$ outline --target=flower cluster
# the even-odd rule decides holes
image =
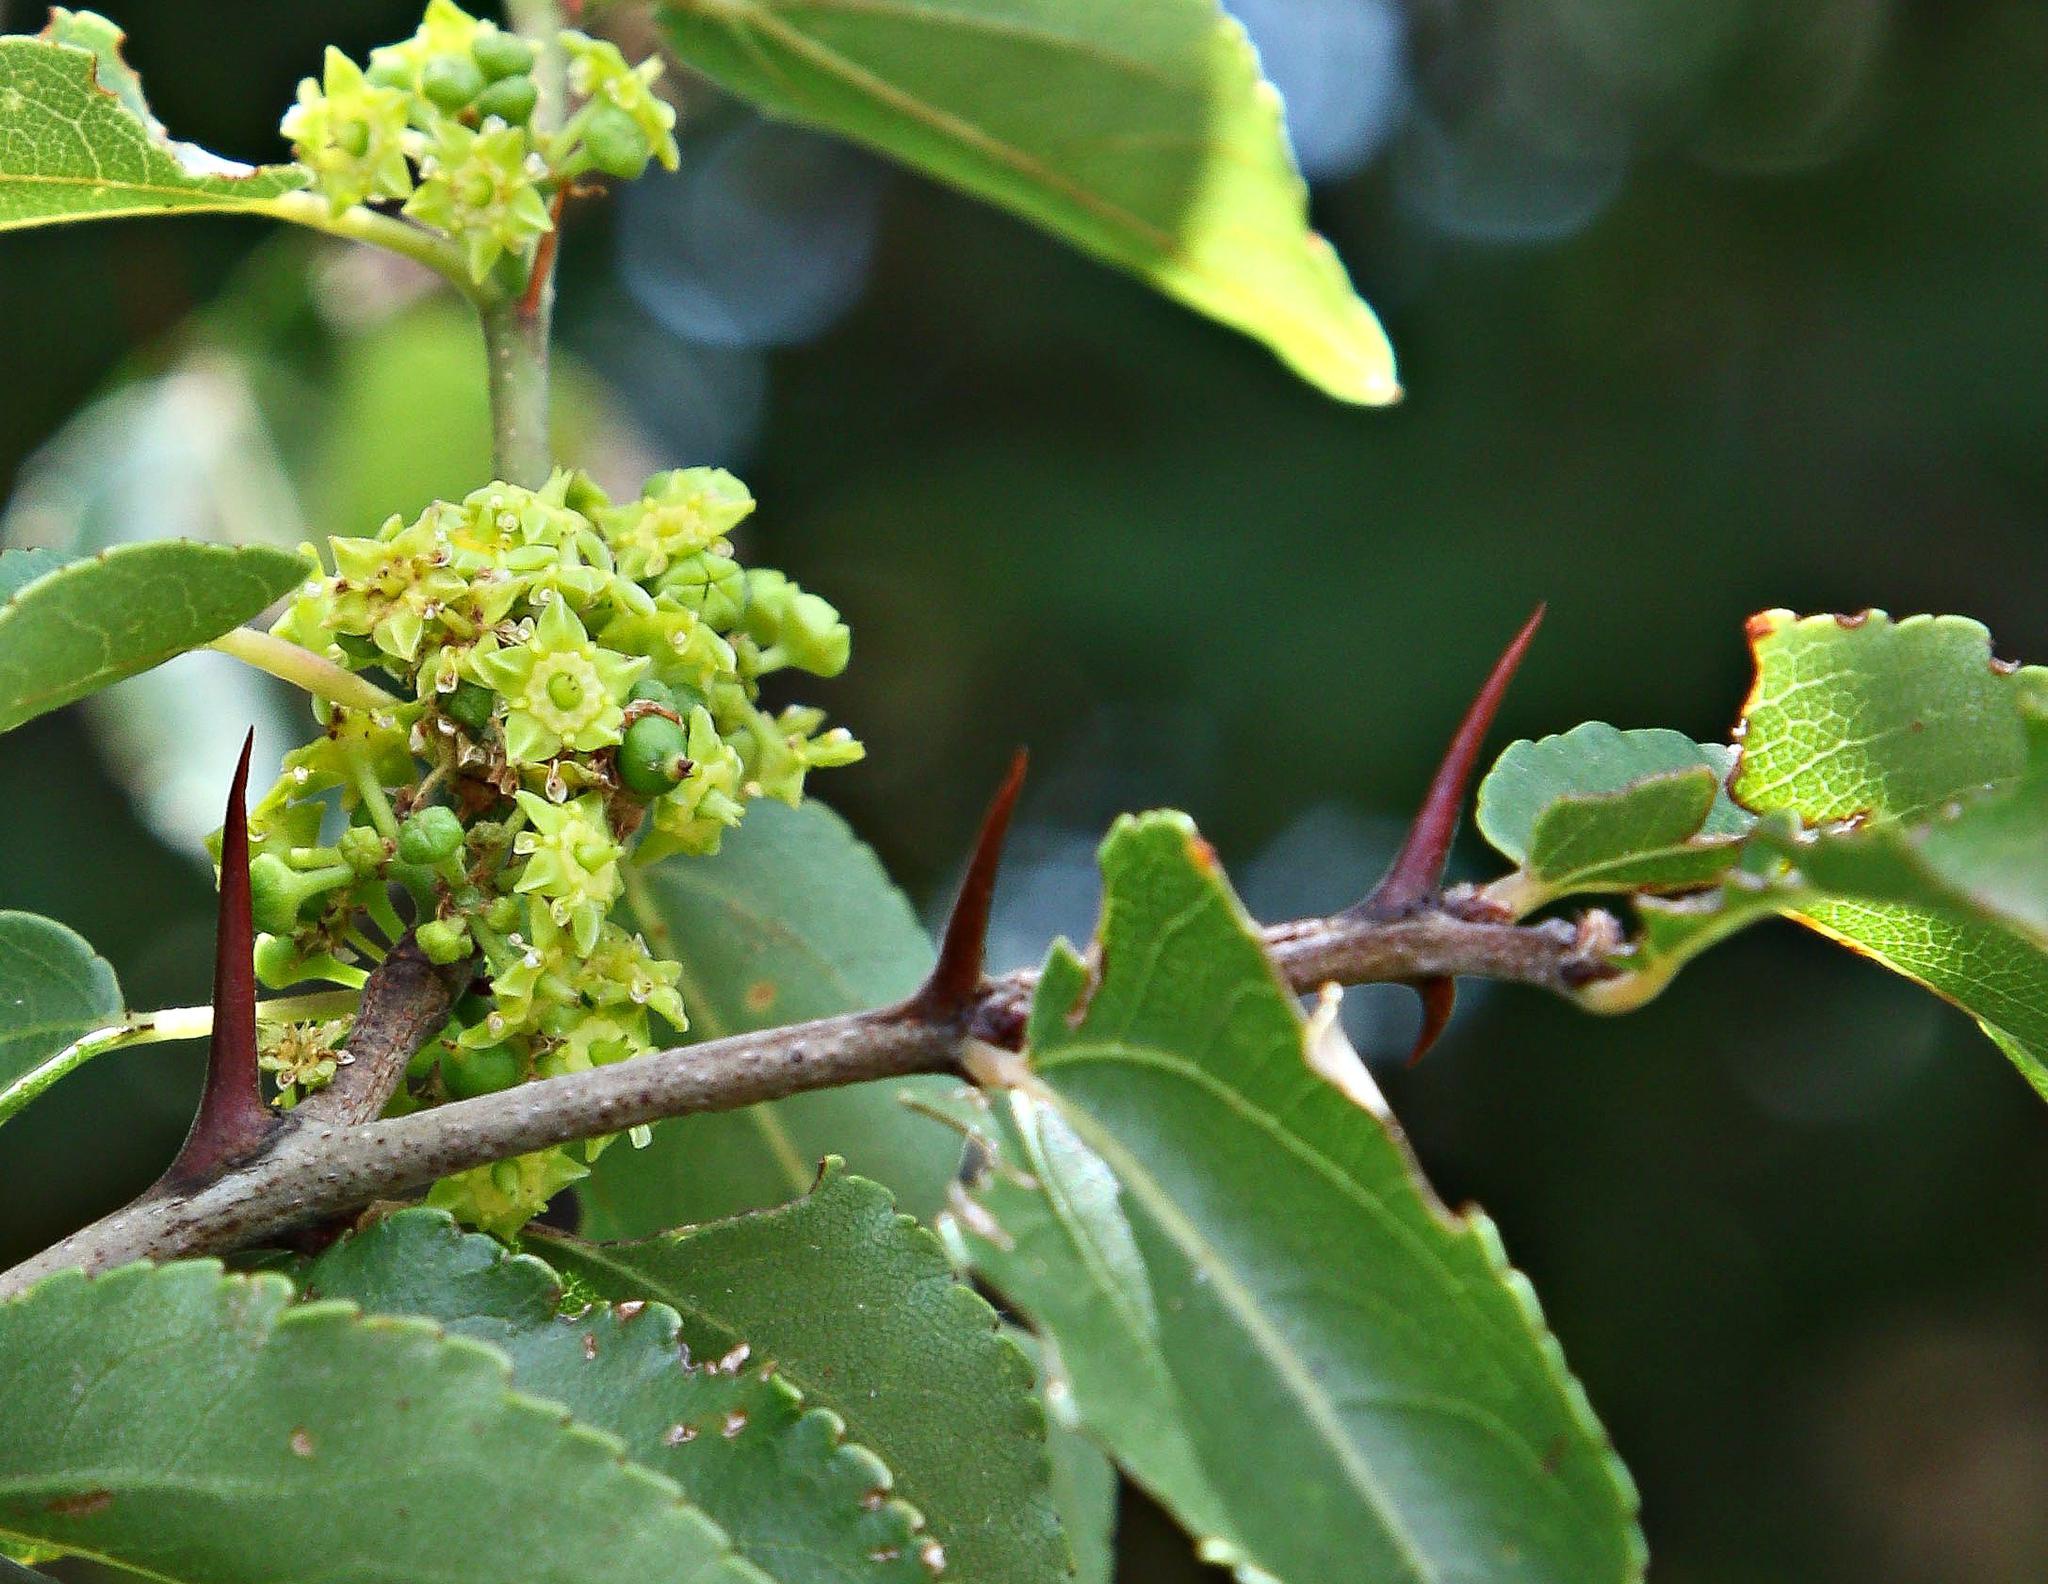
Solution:
[[[329,47],[320,79],[304,79],[280,129],[334,213],[378,200],[400,203],[406,216],[455,240],[471,277],[481,284],[504,259],[525,270],[540,237],[553,228],[549,200],[569,183],[592,170],[631,179],[655,159],[675,170],[674,110],[652,90],[661,68],[656,59],[632,66],[614,45],[569,29],[559,35],[568,84],[579,103],[553,131],[540,130],[535,50],[527,40],[465,13],[451,0],[432,0],[414,37],[373,51],[366,69]]]
[[[331,573],[305,583],[274,631],[346,669],[389,677],[402,695],[375,711],[323,705],[321,736],[286,757],[280,781],[250,814],[258,975],[274,987],[314,978],[360,985],[365,969],[406,928],[391,901],[394,884],[412,894],[419,945],[438,962],[479,954],[483,986],[415,1063],[399,1106],[429,1104],[626,1059],[655,1045],[655,1017],[680,1030],[679,970],[616,918],[635,867],[674,854],[710,854],[754,798],[800,801],[808,771],[858,760],[862,746],[812,707],[763,708],[760,679],[782,669],[833,677],[848,663],[850,636],[832,606],[773,570],[741,567],[727,535],[754,506],[746,487],[722,469],[692,468],[656,474],[634,500],[612,502],[587,476],[559,471],[539,490],[496,483],[360,538],[330,539]],[[510,1230],[535,1213],[597,1145],[451,1178],[439,1199],[493,1230]],[[280,1046],[278,1076],[300,1090],[332,1074],[298,1049]],[[348,823],[335,840],[322,842],[323,821],[337,802]]]

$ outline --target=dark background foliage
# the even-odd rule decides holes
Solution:
[[[739,468],[765,504],[746,546],[839,601],[857,632],[855,667],[820,693],[873,751],[825,786],[920,900],[944,893],[982,798],[1015,742],[1038,755],[997,932],[1012,961],[1091,920],[1091,844],[1116,810],[1163,803],[1191,810],[1266,917],[1340,905],[1364,887],[1489,656],[1539,597],[1551,620],[1504,714],[1507,733],[1540,735],[1589,718],[1725,733],[1746,682],[1741,621],[1758,607],[1967,611],[1991,624],[2004,654],[2048,659],[2048,395],[2038,367],[2048,339],[2048,13],[2030,0],[1691,1],[1240,0],[1290,101],[1323,225],[1392,329],[1410,399],[1384,414],[1328,405],[1263,355],[1009,221],[828,145],[701,104],[684,176],[578,218],[566,251],[565,338],[613,381],[628,452]],[[1780,926],[1721,950],[1640,1015],[1602,1022],[1517,992],[1472,993],[1442,1048],[1383,1081],[1440,1189],[1492,1211],[1640,1481],[1661,1579],[2008,1580],[2048,1577],[2048,1135],[2038,1102],[1960,1016],[1819,940]],[[263,233],[244,223],[186,220],[0,238],[0,483],[32,479],[31,454],[108,381],[170,368],[192,309],[292,296],[307,254],[281,250],[236,273]],[[0,904],[54,913],[102,946],[141,1005],[203,998],[211,889],[194,853],[154,837],[106,757],[106,719],[71,711],[11,735],[0,750]],[[358,50],[410,26],[406,4],[108,3],[175,132],[248,159],[275,157],[274,116],[328,37]],[[0,1136],[0,1258],[22,1254],[139,1187],[162,1165],[190,1113],[197,1056],[144,1049],[89,1069]],[[324,458],[307,516],[322,531],[368,531],[325,512],[407,507],[480,476],[472,395],[410,380],[371,426],[318,396],[359,363],[281,315],[262,387],[289,464]],[[1135,1577],[1173,1578],[1185,1549],[1135,1500],[1125,1518]],[[1355,998],[1360,1043],[1393,1058],[1413,1013],[1393,991]],[[424,428],[413,472],[385,477],[375,447],[401,427]],[[175,411],[157,440],[190,461]],[[217,788],[226,763],[182,766]]]

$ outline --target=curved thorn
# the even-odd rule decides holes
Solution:
[[[1434,977],[1411,982],[1421,1001],[1422,1022],[1415,1042],[1407,1058],[1407,1065],[1411,1067],[1417,1064],[1439,1039],[1449,1024],[1455,1007],[1456,995],[1456,981],[1449,977]]]
[[[164,1180],[184,1182],[207,1178],[260,1144],[277,1123],[261,1096],[256,1027],[256,993],[245,799],[254,728],[245,738],[224,814],[213,1001],[214,1019],[205,1084],[194,1124]]]
[[[1392,918],[1410,911],[1439,890],[1466,794],[1484,740],[1507,689],[1548,609],[1540,603],[1495,663],[1454,734],[1403,845],[1383,877],[1368,895],[1347,912],[1353,917]]]
[[[1002,847],[1028,765],[1028,752],[1020,747],[986,811],[968,867],[946,925],[935,965],[924,984],[907,1005],[928,1018],[954,1014],[973,1002],[983,979],[986,938]]]

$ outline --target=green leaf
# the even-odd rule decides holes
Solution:
[[[1073,1419],[1070,1384],[1047,1367],[1040,1339],[1018,1328],[1006,1328],[1010,1336],[1038,1368],[1041,1402],[1045,1405],[1053,1500],[1075,1561],[1074,1584],[1113,1584],[1119,1481],[1115,1465]]]
[[[1622,730],[1594,721],[1540,741],[1520,740],[1505,750],[1478,790],[1476,821],[1486,838],[1521,868],[1514,899],[1519,912],[1574,892],[1690,887],[1709,882],[1734,860],[1736,842],[1752,820],[1729,800],[1723,785],[1734,762],[1733,749],[1697,744],[1683,734],[1662,729]]]
[[[954,1242],[961,1262],[1023,1309],[1057,1348],[1058,1371],[1080,1420],[1109,1446],[1124,1470],[1176,1516],[1208,1560],[1236,1564],[1246,1557],[1225,1502],[1211,1484],[1183,1427],[1186,1410],[1161,1346],[1152,1287],[1111,1171],[1075,1135],[1056,1108],[1023,1091],[988,1094],[986,1115],[958,1111],[964,1123],[981,1128],[1001,1157],[1002,1167],[978,1173],[972,1187],[974,1216],[947,1215],[941,1229]]]
[[[125,1004],[112,967],[79,935],[57,921],[24,912],[0,910],[0,1123],[6,1120],[84,1060],[90,1051],[66,1058],[67,1049],[86,1034],[122,1018]]]
[[[697,1040],[882,1006],[915,990],[932,963],[932,946],[920,923],[875,856],[830,809],[813,799],[796,808],[758,801],[715,856],[671,859],[642,872],[635,893],[639,922],[657,951],[684,964],[682,990]],[[958,1138],[907,1109],[903,1097],[932,1100],[958,1086],[946,1079],[921,1079],[819,1091],[729,1113],[703,1114],[660,1124],[648,1149],[608,1149],[579,1188],[586,1235],[602,1239],[646,1237],[673,1227],[782,1203],[809,1189],[825,1156],[837,1155],[893,1191],[906,1211],[925,1217],[938,1208],[959,1158]]]
[[[1884,612],[1800,618],[1776,610],[1752,619],[1750,631],[1758,674],[1744,718],[1734,796],[1756,812],[1787,811],[1808,826],[1854,820],[1870,833],[1865,846],[1833,834],[1793,856],[1808,878],[1851,894],[1798,903],[1787,910],[1797,918],[1927,986],[1972,1014],[2046,1097],[2048,1083],[2048,954],[2000,910],[1952,909],[1889,900],[1870,870],[1869,855],[1904,839],[1901,830],[2019,778],[2028,763],[2027,703],[2048,696],[2048,668],[2011,666],[1994,659],[1987,629],[1964,618],[1921,616],[1894,622]]]
[[[1756,813],[1788,809],[1809,825],[1848,819],[1913,819],[2020,774],[2028,753],[2020,702],[2048,684],[2048,667],[2012,667],[1995,661],[1987,629],[1961,616],[1917,616],[1895,622],[1881,610],[1854,617],[1798,616],[1778,609],[1752,618],[1749,631],[1757,673],[1740,733],[1741,757],[1731,789],[1737,802]]]
[[[1537,1580],[1589,1584],[1639,1578],[1644,1562],[1633,1488],[1548,1332],[1527,1281],[1509,1267],[1491,1224],[1476,1214],[1452,1216],[1430,1196],[1396,1134],[1355,1099],[1366,1091],[1321,1049],[1313,1069],[1300,1009],[1184,816],[1158,814],[1118,822],[1104,848],[1105,902],[1099,984],[1072,951],[1057,949],[1039,986],[1019,1096],[1055,1106],[1078,1141],[1110,1167],[1149,1285],[1152,1338],[1175,1387],[1180,1425],[1246,1563],[1289,1584],[1341,1578]],[[1132,1453],[1132,1426],[1104,1422],[1077,1389],[1080,1411],[1123,1461]],[[1092,1338],[1048,1325],[1069,1371]],[[1051,1282],[1120,1283],[1118,1272],[1067,1265]],[[1033,1316],[1047,1308],[1048,1293],[1036,1288],[1008,1294]]]
[[[45,37],[0,36],[0,230],[118,216],[256,208],[305,184],[297,166],[243,167],[166,138],[147,112],[135,76],[118,57],[119,31],[88,12],[64,18]]]
[[[291,1305],[291,1286],[278,1275],[225,1276],[214,1261],[127,1267],[91,1280],[65,1272],[0,1307],[0,1538],[83,1553],[156,1578],[207,1584],[271,1584],[282,1579],[432,1580],[500,1584],[507,1579],[587,1584],[599,1558],[606,1576],[687,1584],[762,1584],[669,1480],[621,1460],[617,1442],[513,1391],[503,1356],[420,1320],[364,1319],[344,1304]]]
[[[25,721],[208,642],[255,615],[305,577],[306,565],[296,556],[265,547],[233,547],[167,540],[137,543],[59,566],[12,590],[0,606],[0,731],[11,730]]]
[[[549,1263],[612,1299],[647,1298],[669,1305],[681,1315],[684,1340],[697,1357],[721,1357],[744,1341],[815,1405],[837,1412],[853,1440],[873,1450],[896,1475],[898,1493],[924,1514],[929,1533],[943,1547],[947,1576],[989,1584],[1034,1584],[1067,1578],[1069,1559],[1052,1504],[1044,1422],[1027,1360],[1001,1332],[989,1306],[956,1277],[937,1238],[895,1209],[885,1189],[843,1172],[835,1160],[809,1196],[783,1207],[637,1243],[597,1245],[551,1236],[532,1239]]]
[[[782,1584],[928,1584],[917,1513],[887,1498],[891,1474],[871,1452],[845,1442],[842,1422],[827,1410],[806,1408],[799,1393],[764,1360],[741,1353],[695,1360],[679,1343],[679,1321],[671,1308],[636,1302],[559,1314],[562,1289],[555,1273],[537,1259],[510,1255],[491,1238],[462,1232],[441,1212],[413,1208],[383,1219],[335,1245],[307,1269],[304,1288],[307,1297],[345,1299],[372,1313],[421,1316],[506,1353],[521,1392],[562,1403],[578,1421],[620,1437],[633,1460],[676,1481],[688,1499],[728,1533],[741,1554]]]
[[[1341,400],[1382,404],[1398,397],[1391,350],[1372,312],[1355,295],[1336,255],[1307,225],[1307,193],[1286,141],[1280,104],[1241,28],[1212,0],[1155,0],[1122,6],[1094,0],[666,0],[660,9],[669,39],[685,61],[767,110],[851,137],[1027,219],[1195,309],[1260,339],[1305,378]]]

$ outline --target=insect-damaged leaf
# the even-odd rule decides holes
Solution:
[[[61,13],[45,36],[0,36],[0,230],[118,216],[251,209],[305,184],[305,174],[295,166],[237,167],[190,145],[171,143],[147,112],[138,81],[118,56],[119,31],[91,13]]]

